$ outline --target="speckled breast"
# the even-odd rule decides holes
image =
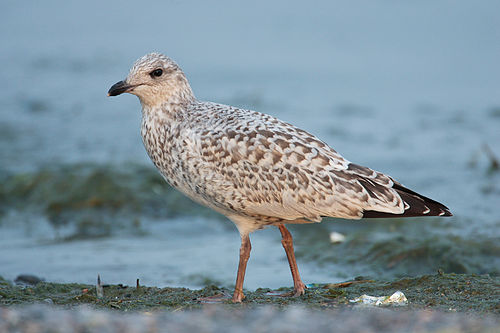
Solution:
[[[213,195],[204,190],[206,181],[206,174],[200,171],[200,165],[203,161],[197,150],[193,148],[191,131],[187,130],[180,122],[172,121],[165,121],[164,119],[154,118],[145,116],[142,121],[141,134],[146,151],[154,164],[167,182],[193,200],[199,203],[209,207],[223,214],[230,213],[224,204],[218,200],[214,200]]]

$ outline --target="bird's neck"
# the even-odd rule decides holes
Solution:
[[[180,122],[188,116],[187,112],[191,104],[196,103],[196,99],[191,94],[192,98],[171,98],[161,103],[153,105],[142,104],[142,122],[150,123],[153,126],[171,126],[176,123]]]

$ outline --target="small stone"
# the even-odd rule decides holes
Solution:
[[[18,275],[14,281],[17,285],[31,285],[33,286],[39,283],[44,281],[45,280],[34,275],[26,274],[20,274],[22,275]]]

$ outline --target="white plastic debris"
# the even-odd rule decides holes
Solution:
[[[342,234],[337,232],[331,232],[330,235],[330,242],[333,243],[339,243],[344,242],[346,237]]]
[[[351,303],[355,303],[359,304],[376,306],[393,305],[399,306],[406,305],[408,301],[405,295],[401,291],[397,291],[389,296],[380,296],[380,297],[365,295],[365,294],[350,301]]]

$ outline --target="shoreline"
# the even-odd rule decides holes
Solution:
[[[333,284],[315,284],[309,285],[305,295],[298,297],[285,297],[280,295],[291,291],[291,287],[278,289],[260,288],[254,291],[245,291],[246,297],[242,304],[232,304],[229,300],[217,303],[229,309],[245,307],[253,308],[268,304],[282,309],[291,306],[301,306],[313,309],[349,309],[362,307],[349,301],[364,294],[375,296],[388,296],[397,291],[402,291],[408,300],[406,305],[385,307],[409,310],[432,310],[448,312],[487,313],[500,314],[500,277],[487,275],[438,273],[434,275],[426,275],[390,280],[367,280],[360,277],[356,280]],[[39,282],[33,285],[18,285],[0,278],[0,307],[20,306],[37,303],[54,305],[69,308],[81,305],[86,305],[96,309],[110,309],[124,311],[152,311],[161,310],[172,311],[196,309],[202,308],[206,303],[199,299],[223,295],[231,296],[233,290],[212,285],[196,290],[185,288],[161,288],[145,286],[102,285],[103,296],[98,298],[95,285],[79,284],[75,283],[65,284],[46,282]]]

